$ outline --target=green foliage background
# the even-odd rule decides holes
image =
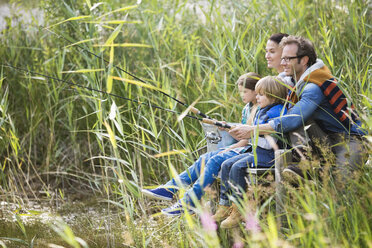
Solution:
[[[63,79],[92,88],[111,92],[115,94],[181,112],[186,109],[157,91],[116,80],[111,84],[107,79],[111,75],[127,79],[131,77],[112,67],[117,65],[184,102],[190,104],[197,100],[195,107],[219,120],[239,121],[242,106],[234,84],[241,74],[252,71],[265,75],[275,74],[266,68],[264,50],[268,36],[279,31],[304,36],[314,42],[318,55],[329,67],[355,104],[366,129],[371,130],[371,8],[367,1],[309,1],[305,0],[217,1],[120,1],[116,0],[101,2],[91,0],[81,1],[68,0],[58,1],[43,0],[38,5],[44,12],[44,28],[36,23],[28,24],[18,23],[1,31],[0,106],[0,192],[10,198],[37,196],[39,190],[52,191],[57,189],[71,193],[85,189],[121,204],[132,221],[141,214],[136,208],[140,197],[137,186],[161,184],[171,176],[170,167],[180,171],[191,164],[197,154],[192,152],[205,146],[204,135],[198,121],[188,118],[178,121],[178,115],[76,87],[4,66],[8,64]],[[336,229],[341,233],[340,227],[331,227],[325,223],[320,232],[344,245],[350,242],[361,245],[371,245],[371,239],[344,234],[329,235]],[[75,42],[84,41],[81,46],[111,61],[110,65],[73,45],[49,31],[57,33]],[[115,47],[110,58],[110,47],[103,47],[113,34],[117,35],[112,42],[116,44],[132,43],[151,46]],[[371,194],[367,193],[367,208],[357,208],[370,222]],[[152,155],[170,151],[184,151],[178,154],[156,158]],[[360,194],[369,192],[371,181],[369,176],[362,188]],[[302,238],[316,246],[315,238]],[[294,244],[299,245],[301,241],[294,240]],[[102,71],[86,71],[100,68]],[[371,233],[368,223],[366,232]]]

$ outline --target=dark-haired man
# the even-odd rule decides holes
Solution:
[[[353,105],[347,102],[346,98],[338,86],[336,81],[329,70],[322,61],[318,59],[314,48],[310,41],[301,37],[291,36],[282,39],[280,44],[283,48],[281,63],[287,76],[291,76],[295,83],[295,87],[290,94],[290,107],[288,113],[279,119],[273,120],[266,124],[259,126],[260,133],[270,132],[274,131],[288,133],[304,127],[306,123],[310,120],[314,121],[327,137],[327,141],[331,146],[332,151],[336,157],[335,165],[343,178],[347,178],[353,170],[364,164],[363,150],[361,138],[365,133],[361,128],[361,123],[353,110]],[[230,133],[234,138],[239,139],[249,138],[254,129],[258,127],[242,125],[231,130]],[[287,172],[294,172],[298,175],[303,176],[304,174],[295,167],[287,168]]]

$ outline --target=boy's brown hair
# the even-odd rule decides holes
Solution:
[[[239,78],[236,83],[238,85],[243,86],[243,87],[251,90],[255,90],[255,87],[257,83],[262,77],[258,74],[253,72],[249,72],[249,73],[244,74],[241,76]]]
[[[261,79],[260,79],[256,85],[255,90],[258,94],[265,95],[269,98],[269,99],[274,101],[274,103],[280,103],[285,102],[288,92],[288,90],[285,83],[280,77],[272,76],[267,76]]]

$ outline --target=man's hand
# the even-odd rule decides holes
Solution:
[[[244,125],[240,125],[233,127],[229,132],[229,133],[233,138],[237,140],[248,139],[250,138],[252,134],[255,127],[256,126]]]
[[[239,125],[231,129],[229,132],[230,135],[237,140],[239,140],[251,138],[251,137],[255,131],[256,128],[259,128],[259,135],[270,134],[276,131],[267,123],[265,124],[261,124],[258,126],[243,125]]]

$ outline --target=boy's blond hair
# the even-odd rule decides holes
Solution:
[[[258,81],[255,88],[256,93],[263,95],[266,95],[271,101],[272,99],[274,103],[280,103],[285,102],[288,92],[286,85],[280,77],[274,76],[266,76]]]

